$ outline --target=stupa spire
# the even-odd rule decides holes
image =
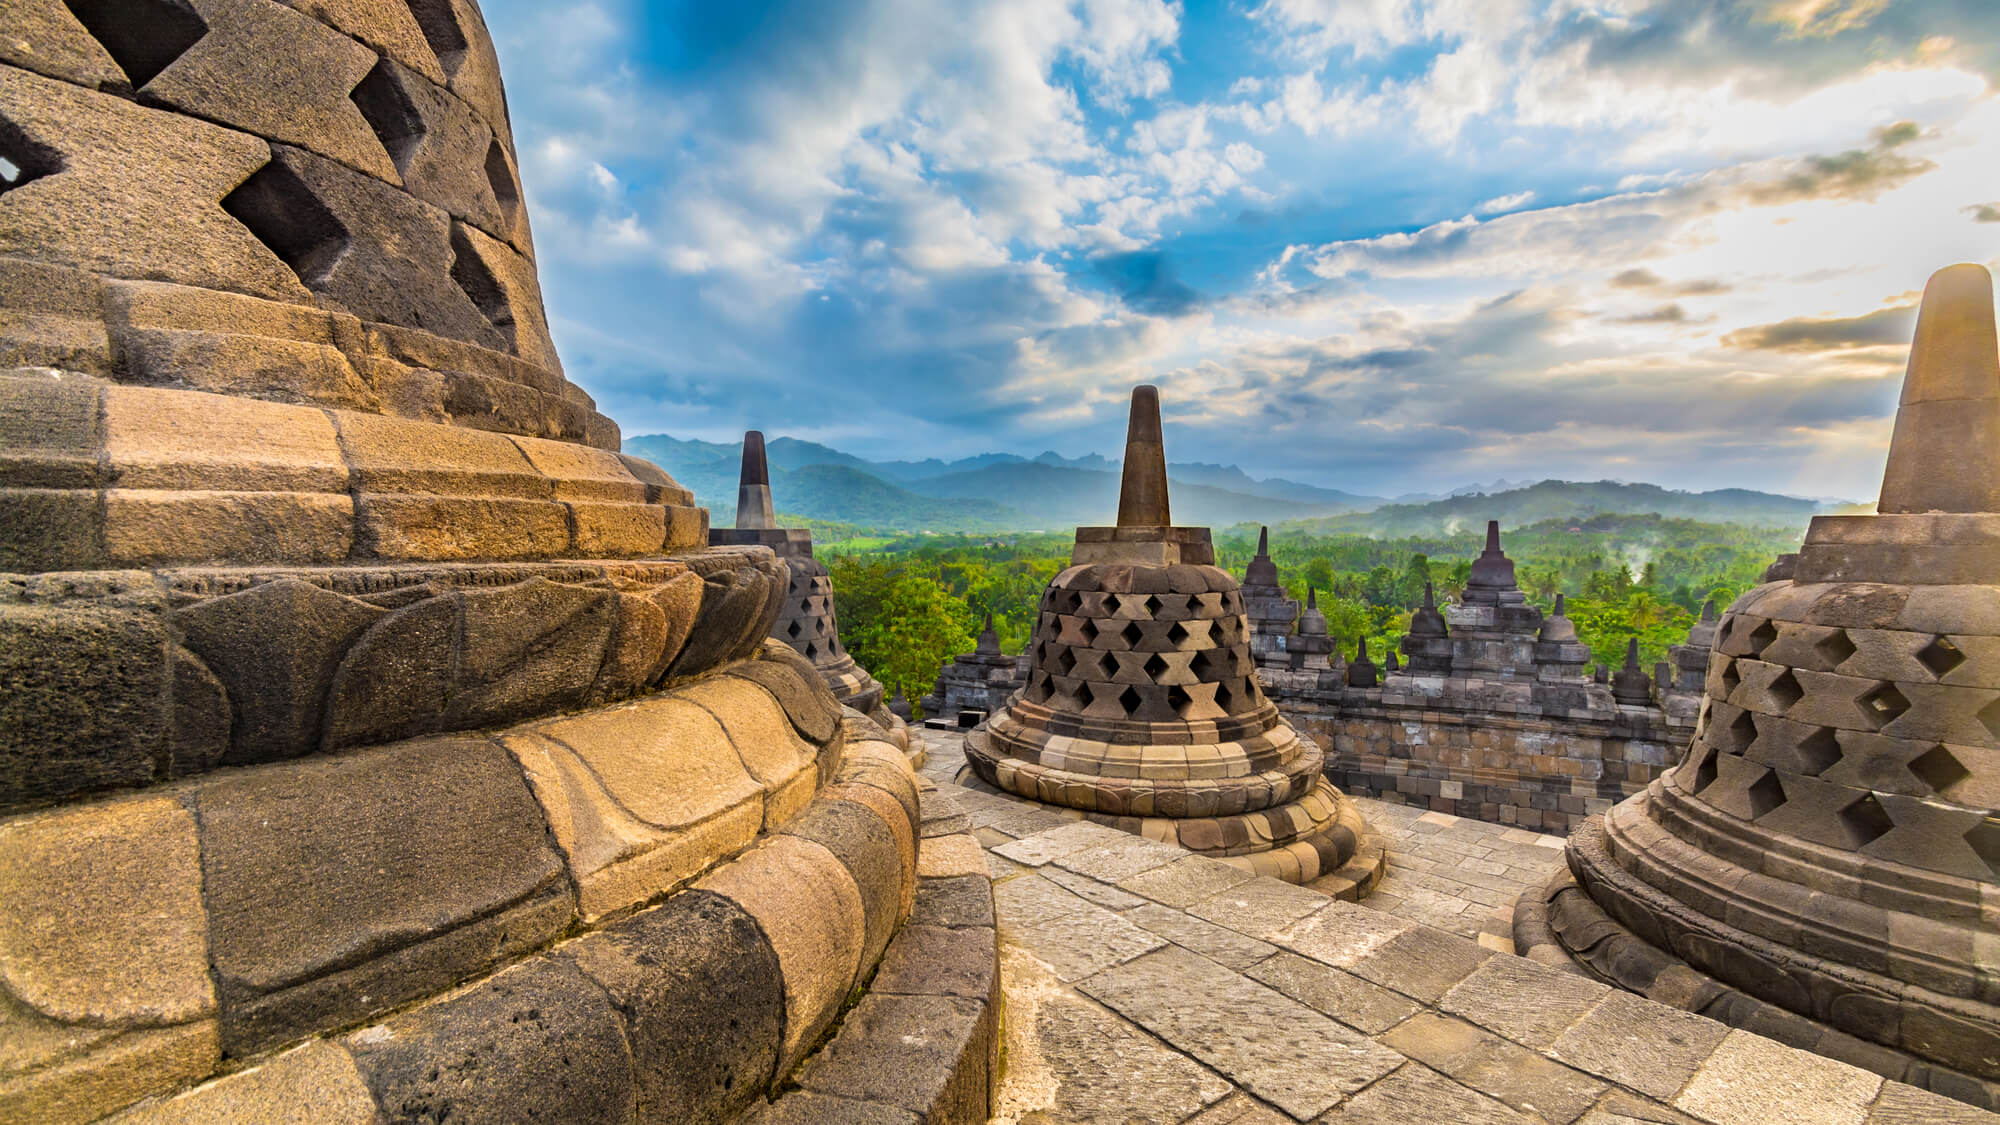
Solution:
[[[1133,390],[1123,466],[1117,525],[1122,528],[1137,527],[1163,527],[1171,524],[1166,463],[1164,453],[1158,390],[1153,385],[1140,385]]]
[[[1935,273],[1925,287],[1877,509],[1882,513],[1961,512],[2000,512],[2000,349],[1997,345],[1992,280],[1985,267],[1969,263],[1950,266]]]
[[[1260,526],[1260,531],[1256,554],[1258,558],[1267,557],[1269,552],[1268,543],[1268,526]]]
[[[771,529],[777,527],[770,485],[764,438],[762,431],[750,430],[744,435],[737,510],[735,526],[740,529]]]
[[[983,629],[977,640],[976,652],[986,654],[999,653],[999,644],[995,630],[993,614],[989,611],[986,615]]]

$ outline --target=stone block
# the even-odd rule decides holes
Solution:
[[[344,561],[356,541],[354,501],[344,493],[205,491],[159,491],[113,488],[103,494],[103,534],[107,557],[121,565],[155,565],[220,561],[304,564]]]
[[[950,928],[911,924],[898,932],[869,987],[872,995],[954,996],[994,1003],[998,1001],[999,975],[995,931],[983,928]]]
[[[1249,969],[1245,975],[1345,1024],[1370,1035],[1389,1029],[1419,1011],[1420,1006],[1405,997],[1343,971],[1289,952],[1280,952]]]
[[[332,346],[223,331],[218,332],[132,328],[114,321],[111,328],[126,379],[184,389],[372,411],[387,405],[376,387],[347,356]]]
[[[709,712],[729,731],[734,748],[753,777],[774,794],[803,774],[815,771],[817,748],[801,739],[773,697],[758,685],[727,676],[709,678],[679,693],[682,699]],[[781,822],[773,821],[768,827],[775,829]]]
[[[0,376],[0,486],[41,489],[91,489],[105,484],[108,476],[99,465],[103,439],[101,421],[101,387],[95,380],[51,371],[45,374],[24,371]]]
[[[383,609],[295,578],[280,577],[236,593],[197,602],[175,613],[173,621],[190,653],[218,679],[235,705],[227,761],[238,764],[295,757],[318,750],[325,726],[324,707],[341,660],[368,626],[385,615]]]
[[[825,743],[833,737],[838,728],[840,716],[839,705],[818,675],[804,662],[769,657],[776,655],[776,650],[766,647],[766,658],[729,670],[731,676],[752,681],[775,697],[799,734],[815,743]]]
[[[1494,1098],[1522,1112],[1555,1121],[1570,1121],[1581,1115],[1606,1089],[1606,1085],[1550,1060],[1535,1052],[1462,1021],[1423,1011],[1379,1037],[1379,1041],[1428,1066],[1460,1084]]]
[[[942,878],[967,875],[988,875],[988,869],[985,854],[975,839],[968,835],[954,835],[924,839],[919,850],[917,872],[920,878]]]
[[[614,1000],[633,1056],[638,1120],[646,1122],[725,1120],[758,1102],[772,1084],[784,1019],[784,998],[778,959],[753,919],[733,902],[705,892],[689,891],[670,898],[665,904],[562,947],[560,956],[573,961]]]
[[[1882,1077],[1849,1065],[1779,1044],[1742,1030],[1732,1030],[1672,1103],[1678,1108],[1721,1125],[1858,1125],[1868,1119],[1870,1106],[1883,1086]]]
[[[0,60],[48,76],[88,88],[130,87],[125,74],[61,0],[25,0],[11,11],[9,35],[0,39]]]
[[[246,1070],[231,1074],[169,1099],[142,1105],[112,1117],[106,1125],[231,1125],[251,1121],[274,1125],[372,1125],[379,1121],[373,1096],[350,1055],[342,1046],[322,1040],[314,1041]]]
[[[306,300],[309,294],[294,272],[217,203],[269,160],[269,147],[261,139],[174,113],[145,108],[118,96],[83,89],[10,68],[0,71],[0,113],[24,138],[29,150],[55,153],[33,192],[11,195],[0,219],[0,255],[32,257],[41,262],[120,277],[142,277],[292,300]],[[174,176],[134,176],[133,168],[174,168]]]
[[[106,564],[100,492],[78,489],[0,488],[0,569],[15,572],[38,572],[88,569]]]
[[[1543,1118],[1523,1114],[1420,1065],[1410,1064],[1340,1105],[1337,1109],[1319,1120],[1327,1125],[1404,1125],[1411,1122],[1451,1122],[1455,1125],[1529,1125]]]
[[[1663,1100],[1677,1094],[1730,1031],[1722,1024],[1622,992],[1612,991],[1588,1014],[1559,1037],[1551,1050],[1553,1057],[1572,1066]]]
[[[349,475],[332,426],[322,410],[239,397],[144,387],[112,386],[104,391],[105,454],[121,488],[138,489],[347,493]]]
[[[395,181],[397,172],[370,124],[348,94],[376,62],[374,53],[350,39],[271,0],[189,0],[206,26],[205,34],[142,87],[147,99],[276,141],[299,145],[379,178]]]
[[[213,1073],[220,1060],[217,1022],[208,1019],[168,1028],[144,1029],[106,1037],[90,1044],[90,1049],[41,1069],[19,1071],[0,1078],[0,1120],[30,1122],[40,1125],[82,1125],[149,1096],[164,1094]],[[38,1035],[16,1022],[2,1028],[10,1046],[59,1044],[63,1053],[82,1043],[75,1028],[54,1030],[52,1035]]]
[[[756,919],[776,953],[783,976],[786,1005],[786,1024],[778,1073],[787,1073],[808,1051],[831,1022],[856,979],[865,940],[865,914],[859,890],[837,857],[823,846],[797,837],[777,836],[710,874],[696,886],[734,901]]]
[[[1492,951],[1460,937],[1426,926],[1416,926],[1385,941],[1353,964],[1354,974],[1432,1005],[1493,955]]]
[[[446,1117],[469,1124],[533,1121],[581,1125],[635,1120],[638,1083],[620,1015],[603,992],[570,960],[543,956],[501,972],[470,989],[348,1036],[345,1042],[388,1121]]]
[[[1323,909],[1274,930],[1269,940],[1317,961],[1342,969],[1351,969],[1363,959],[1396,937],[1418,927],[1415,922],[1377,910],[1342,904],[1323,904]]]
[[[537,806],[512,759],[496,744],[471,740],[435,740],[211,775],[190,790],[201,826],[204,891],[210,922],[210,953],[221,992],[225,1047],[233,1054],[251,1053],[326,1027],[352,1022],[442,989],[556,937],[574,916],[568,885]]]
[[[1079,985],[1080,990],[1221,1073],[1237,1085],[1301,1120],[1318,1115],[1402,1065],[1404,1058],[1280,994],[1184,950],[1168,948],[1097,975]]]
[[[1461,1016],[1537,1051],[1551,1046],[1560,1035],[1598,1003],[1608,992],[1606,986],[1575,973],[1565,972],[1517,957],[1495,957],[1485,960],[1474,972],[1444,995],[1438,1004],[1439,1010]],[[1534,997],[1532,1004],[1522,1004],[1522,997]]]
[[[0,588],[0,639],[0,678],[8,687],[0,696],[0,808],[48,800],[101,788],[149,784],[155,779],[170,717],[167,636],[161,596],[150,575],[131,571],[91,577],[101,588],[73,590],[60,578],[16,579]]]
[[[799,1085],[811,1092],[894,1106],[930,1122],[984,1122],[990,1111],[989,1053],[995,1020],[990,1007],[978,1001],[954,997],[904,997],[871,993],[846,1017],[840,1034],[798,1073]]]
[[[530,500],[553,500],[554,485],[533,466],[512,439],[496,433],[343,411],[333,413],[341,445],[358,489],[371,494],[410,494],[461,497],[493,497]]]
[[[0,825],[0,895],[11,907],[0,913],[0,980],[11,1000],[48,1019],[65,1024],[115,1028],[186,1023],[214,1015],[217,1001],[208,974],[207,928],[201,901],[201,873],[194,817],[175,800],[164,797],[133,797],[17,818]]]
[[[774,1102],[766,1104],[744,1119],[748,1125],[887,1125],[922,1125],[923,1118],[891,1105],[820,1094],[804,1090],[793,1090]]]
[[[1234,970],[1243,971],[1278,952],[1275,947],[1215,924],[1194,918],[1178,910],[1149,903],[1124,912],[1124,917],[1183,948],[1190,950]]]
[[[1263,878],[1235,886],[1204,899],[1187,908],[1190,914],[1260,939],[1285,944],[1276,935],[1304,917],[1327,906],[1331,900],[1323,893],[1268,878]]]
[[[731,747],[729,733],[708,712],[669,695],[630,706],[602,709],[505,736],[503,742],[519,760],[578,884],[583,912],[591,919],[644,901],[694,877],[754,841],[764,822],[762,787],[745,770]]]
[[[518,201],[511,170],[502,158],[498,164],[505,183],[495,177],[493,163],[501,150],[490,127],[464,102],[447,91],[440,77],[423,75],[398,60],[383,61],[363,81],[356,98],[368,104],[376,117],[395,127],[390,153],[407,191],[457,217],[504,236],[513,225],[504,214],[495,188],[503,188]]]
[[[533,262],[509,246],[464,223],[454,223],[450,232],[454,258],[451,272],[462,284],[521,360],[560,373],[561,366],[547,328],[540,290]]]
[[[860,961],[864,973],[879,961],[906,914],[904,857],[890,826],[875,809],[851,801],[825,800],[813,802],[803,813],[784,826],[783,832],[821,845],[838,858],[859,891],[864,917],[864,938]]]
[[[908,924],[953,927],[990,927],[994,925],[994,893],[990,883],[981,876],[960,876],[918,880],[914,905]]]

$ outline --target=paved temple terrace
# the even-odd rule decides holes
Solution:
[[[1291,1121],[1359,1123],[1706,1123],[1732,1125],[1995,1122],[2000,1116],[1493,949],[1514,893],[1561,862],[1560,842],[1528,832],[1367,800],[1364,814],[1389,845],[1389,875],[1360,906],[1011,798],[954,784],[962,759],[955,733],[926,731],[926,831],[971,829],[985,846],[1000,933],[1006,1064],[994,1105],[996,1123],[1108,1122],[1279,1125]]]

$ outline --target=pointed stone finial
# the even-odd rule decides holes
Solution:
[[[1705,601],[1700,619],[1701,623],[1715,623],[1718,619],[1718,612],[1713,598]]]
[[[1473,588],[1480,588],[1490,591],[1500,590],[1517,591],[1514,562],[1506,557],[1501,547],[1499,522],[1491,519],[1487,525],[1484,552],[1473,561],[1467,585]]]
[[[1316,589],[1309,585],[1309,592],[1307,602],[1307,609],[1312,610],[1316,610]]]
[[[1435,610],[1434,583],[1428,580],[1426,583],[1422,608],[1426,610]]]
[[[1393,648],[1386,653],[1384,668],[1391,673],[1400,671],[1400,665],[1398,657]]]
[[[1556,597],[1553,613],[1556,616],[1566,616],[1566,604],[1564,594],[1558,593]]]
[[[1628,646],[1625,658],[1624,669],[1628,671],[1639,671],[1639,643],[1636,637],[1628,639]]]
[[[989,611],[986,615],[983,630],[978,638],[976,652],[983,654],[998,654],[1000,649],[992,613]]]
[[[1356,659],[1357,662],[1368,662],[1368,657],[1366,639],[1363,635],[1362,637],[1358,639]]]
[[[2000,512],[2000,349],[1997,345],[1992,280],[1984,266],[1966,263],[1948,267],[1933,274],[1924,291],[1878,505],[1880,513],[1963,512]]]
[[[1146,527],[1169,526],[1171,521],[1158,391],[1153,385],[1140,385],[1133,390],[1122,476],[1117,523],[1118,527]]]
[[[744,438],[735,527],[741,529],[772,529],[777,527],[770,485],[764,438],[761,431],[746,431]]]
[[[1260,526],[1260,533],[1257,548],[1255,554],[1260,559],[1268,556],[1268,526]]]

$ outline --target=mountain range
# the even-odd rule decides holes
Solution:
[[[1120,463],[1095,454],[1072,458],[1048,451],[1031,458],[988,452],[957,460],[873,461],[818,443],[780,436],[766,443],[774,497],[779,512],[880,531],[985,532],[1064,529],[1115,521]],[[1692,493],[1624,482],[1498,481],[1437,494],[1409,494],[1390,500],[1279,478],[1255,479],[1233,464],[1175,463],[1169,465],[1175,522],[1224,528],[1248,523],[1296,526],[1314,533],[1396,535],[1448,532],[1468,522],[1498,518],[1507,526],[1608,512],[1639,513],[1780,527],[1803,526],[1809,517],[1832,504],[1741,489]],[[624,451],[653,461],[694,492],[718,527],[733,523],[741,445],[642,434],[625,440]]]

